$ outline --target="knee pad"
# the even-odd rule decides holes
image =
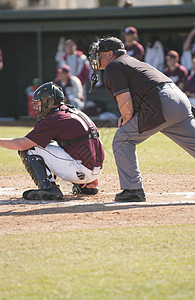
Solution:
[[[45,163],[43,158],[41,156],[37,155],[31,155],[27,154],[27,151],[18,151],[18,153],[27,171],[37,186],[41,189],[51,189],[52,187],[52,185],[47,175],[46,169],[49,169]]]

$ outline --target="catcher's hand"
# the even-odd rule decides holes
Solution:
[[[88,183],[84,183],[86,184],[82,185],[82,188],[87,187],[85,188],[90,188],[95,189],[98,185],[98,179],[94,180],[95,181]]]

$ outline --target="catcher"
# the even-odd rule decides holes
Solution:
[[[72,106],[66,106],[64,103],[64,95],[62,89],[51,81],[42,85],[34,92],[33,100],[33,107],[38,121],[33,130],[24,137],[20,138],[6,139],[0,139],[0,146],[8,149],[17,150],[22,161],[26,169],[39,189],[25,191],[23,194],[24,199],[31,200],[55,200],[62,199],[63,195],[59,187],[55,184],[56,175],[62,179],[73,183],[73,193],[94,194],[98,193],[98,178],[102,168],[104,157],[104,151],[96,127],[87,115],[77,110]]]

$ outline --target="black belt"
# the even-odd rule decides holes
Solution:
[[[97,132],[96,131],[96,136],[92,136],[92,134],[90,133],[88,133],[79,137],[73,139],[60,141],[59,140],[58,144],[60,147],[64,147],[78,142],[83,141],[88,139],[97,138],[99,137],[99,133]]]
[[[165,85],[169,83],[173,83],[171,80],[170,82],[166,82],[160,83],[153,87],[146,93],[144,97],[146,96],[155,89],[160,90],[162,90]]]

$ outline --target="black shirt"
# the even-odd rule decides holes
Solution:
[[[132,99],[133,104],[134,114],[138,112],[138,116],[139,130],[140,133],[146,130],[149,130],[165,122],[158,94],[158,90],[154,88],[160,84],[168,82],[173,82],[167,76],[162,73],[145,62],[141,62],[138,60],[125,54],[123,54],[114,59],[111,63],[109,63],[105,69],[104,75],[104,79],[105,85],[110,95],[115,98],[116,96],[125,92],[130,92]],[[153,117],[151,120],[151,113]]]

